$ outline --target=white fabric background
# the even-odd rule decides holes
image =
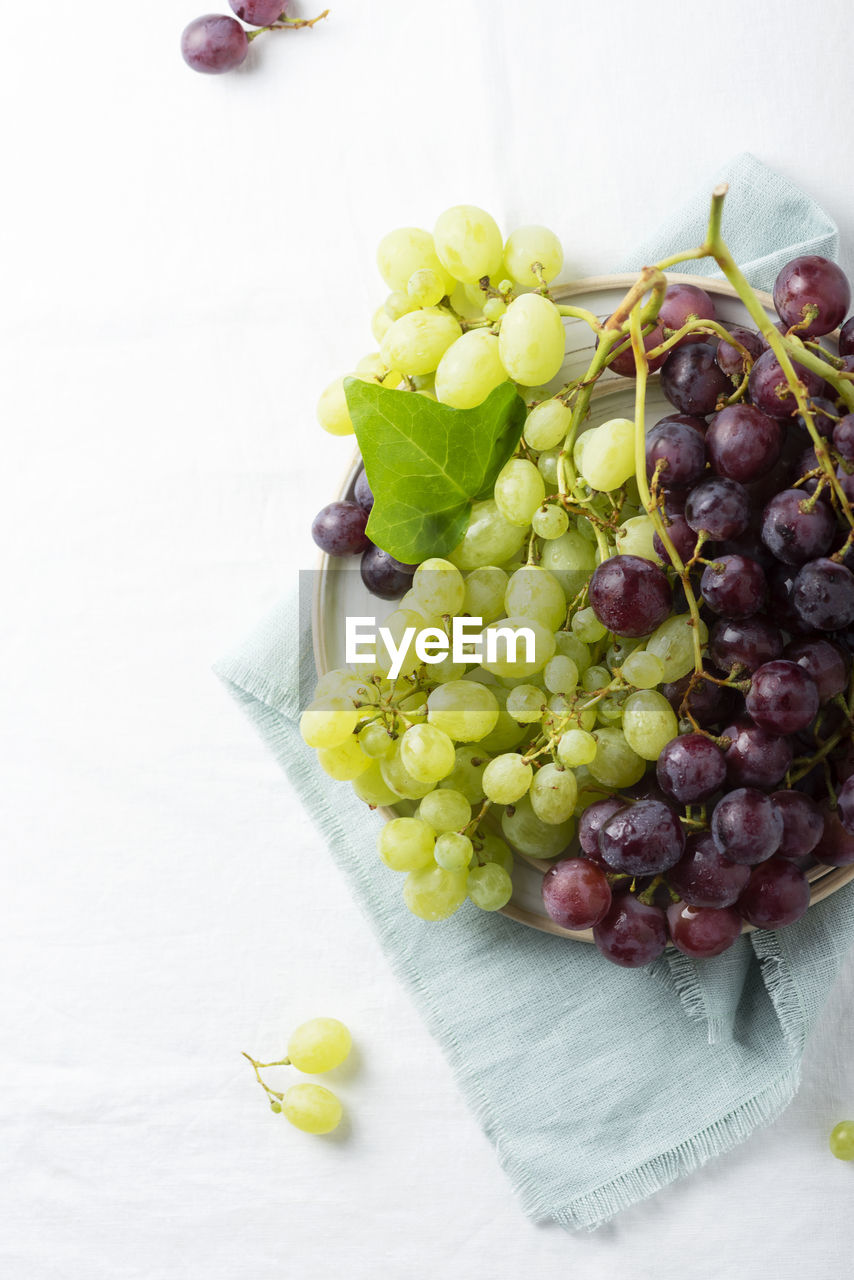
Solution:
[[[803,1091],[782,1120],[735,1152],[587,1238],[528,1223],[433,1044],[281,776],[208,668],[314,560],[309,519],[334,491],[351,448],[314,427],[313,404],[326,382],[372,348],[368,316],[384,295],[372,258],[379,235],[402,222],[428,225],[448,203],[481,202],[506,226],[541,220],[562,234],[571,275],[607,268],[709,172],[745,147],[796,180],[840,222],[848,268],[854,266],[849,76],[854,40],[844,0],[750,6],[734,0],[714,4],[477,0],[332,0],[332,17],[316,31],[260,39],[242,73],[204,79],[184,68],[176,46],[196,0],[148,0],[143,4],[9,13],[2,81],[5,167],[2,318],[3,798],[0,976],[1,1272],[11,1280],[251,1280],[544,1275],[682,1280],[770,1271],[783,1278],[850,1274],[854,1169],[829,1157],[825,1134],[854,1109],[853,961],[837,986],[805,1060]],[[358,1069],[339,1082],[353,1121],[340,1140],[314,1141],[273,1118],[238,1051],[281,1052],[290,1026],[327,1011],[348,1021],[358,1042]]]

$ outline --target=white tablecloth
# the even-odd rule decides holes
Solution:
[[[829,1157],[826,1132],[854,1108],[853,962],[847,966],[808,1051],[801,1094],[781,1122],[591,1237],[528,1223],[440,1056],[279,773],[208,668],[314,560],[309,520],[334,490],[351,448],[315,427],[314,402],[326,382],[373,348],[368,319],[385,292],[372,264],[375,242],[395,224],[430,224],[446,204],[468,201],[489,207],[506,227],[541,220],[563,236],[571,275],[605,269],[711,170],[745,147],[796,180],[840,221],[848,269],[854,265],[849,76],[854,40],[843,0],[774,5],[595,2],[332,0],[332,16],[318,30],[263,38],[240,74],[205,79],[184,68],[176,46],[193,0],[10,13],[1,89],[7,146],[2,320],[3,776],[0,1087],[2,1193],[0,1271],[11,1280],[250,1280],[544,1275],[688,1280],[736,1274],[841,1277],[851,1273],[853,1170]],[[272,1116],[238,1051],[282,1052],[289,1027],[319,1012],[342,1016],[355,1032],[358,1067],[338,1083],[352,1120],[341,1138],[318,1142]]]

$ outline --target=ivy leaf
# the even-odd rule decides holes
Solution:
[[[347,403],[375,501],[366,530],[374,543],[403,563],[418,563],[432,556],[444,556],[460,542],[468,523],[472,501],[491,496],[497,474],[513,454],[522,432],[527,408],[511,382],[497,386],[482,404],[472,409],[456,409],[415,393],[386,389],[375,383],[349,379],[344,383]]]

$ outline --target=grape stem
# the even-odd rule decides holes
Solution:
[[[270,1067],[287,1066],[291,1065],[289,1059],[285,1058],[281,1061],[270,1063],[262,1063],[257,1061],[244,1051],[242,1051],[242,1055],[247,1059],[252,1066],[257,1080],[270,1098],[279,1102],[283,1101],[284,1093],[271,1089],[262,1078],[260,1070]]]
[[[302,28],[312,28],[329,15],[330,9],[326,9],[313,19],[294,19],[282,18],[276,22],[252,31],[247,32],[247,38],[250,42],[266,31],[290,29],[295,30]]]

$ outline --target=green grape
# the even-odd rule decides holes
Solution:
[[[426,374],[434,371],[448,347],[460,337],[462,331],[458,321],[448,311],[438,308],[426,308],[408,314],[395,321],[384,336],[381,346],[381,355],[389,369],[399,369],[406,374]]]
[[[663,749],[678,733],[678,723],[676,715],[667,699],[661,693],[648,689],[632,693],[626,700],[622,725],[623,733],[628,744],[643,759],[652,761],[657,760]]]
[[[437,619],[427,610],[423,601],[415,593],[411,587],[401,598],[398,604],[398,609],[418,614],[420,619],[419,627],[423,628],[425,622],[435,626]]]
[[[414,271],[407,282],[406,291],[410,298],[420,307],[429,307],[437,305],[445,295],[445,283],[438,273],[429,267],[424,267]]]
[[[586,766],[580,766],[574,770],[578,789],[578,798],[575,810],[575,816],[579,818],[590,805],[603,798],[602,790],[594,780]]]
[[[493,863],[503,867],[508,875],[512,875],[514,861],[512,852],[504,840],[492,833],[487,833],[480,838],[479,843],[478,855],[482,863]]]
[[[512,524],[526,527],[530,525],[533,514],[543,501],[545,496],[545,484],[536,466],[528,460],[520,458],[512,458],[506,463],[497,476],[494,487],[494,499],[499,510],[505,518]]]
[[[553,449],[563,442],[571,422],[571,411],[561,400],[555,398],[545,400],[534,407],[527,417],[524,429],[524,439],[531,448],[539,452]]]
[[[433,237],[428,231],[417,228],[406,227],[391,231],[381,241],[377,251],[377,262],[381,276],[390,289],[404,291],[414,273],[422,269],[431,269],[443,284],[445,295],[453,289],[453,281],[439,262]]]
[[[354,429],[347,405],[344,389],[344,377],[339,377],[329,384],[322,393],[317,405],[316,414],[320,424],[329,434],[340,436],[354,434]]]
[[[390,754],[394,748],[394,740],[385,725],[380,719],[369,723],[358,734],[359,745],[365,754],[373,759],[381,758]]]
[[[450,652],[438,662],[430,664],[428,668],[431,680],[439,684],[460,680],[466,673],[466,664],[454,662]]]
[[[503,245],[500,230],[492,217],[482,209],[469,205],[459,205],[446,210],[436,222],[433,235],[436,251],[443,266],[455,279],[468,284],[473,284],[482,278],[491,276],[500,270],[503,256]]]
[[[536,565],[526,565],[513,573],[508,582],[504,600],[507,617],[522,617],[539,623],[553,632],[562,624],[566,615],[566,600],[560,583],[546,570]]]
[[[437,835],[453,831],[459,831],[471,821],[471,805],[463,793],[452,788],[433,790],[421,800],[417,815],[420,820],[428,825]]]
[[[482,319],[484,298],[483,292],[477,289],[477,296],[473,299],[469,294],[468,287],[460,282],[456,282],[452,291],[449,296],[449,302],[453,309],[462,319],[470,321]]]
[[[379,352],[374,352],[360,359],[355,368],[355,375],[366,381],[375,381],[387,388],[395,389],[401,381],[401,373],[397,370],[389,370],[385,365]]]
[[[287,1056],[294,1067],[307,1074],[325,1073],[342,1064],[350,1053],[352,1042],[348,1028],[337,1019],[326,1017],[311,1019],[297,1027],[290,1037],[287,1048]]]
[[[499,704],[493,692],[484,685],[468,680],[459,680],[445,683],[432,691],[428,698],[428,722],[456,741],[478,741],[486,736],[497,724],[499,716]]]
[[[547,228],[539,226],[522,226],[510,234],[504,247],[504,264],[509,275],[519,284],[533,288],[549,282],[559,274],[563,265],[563,251],[559,238]],[[534,264],[539,264],[540,274],[533,270]]]
[[[328,696],[342,696],[364,702],[370,698],[375,701],[375,695],[372,695],[371,687],[366,685],[350,668],[337,668],[326,672],[319,678],[314,691],[314,701],[321,701]]]
[[[483,289],[479,282],[464,284],[462,286],[467,296],[473,304],[478,306],[482,310],[488,295],[487,291]]]
[[[694,667],[694,639],[695,631],[689,614],[671,616],[656,629],[645,643],[647,651],[660,659],[664,669],[663,681],[670,682],[678,680],[689,673]],[[708,639],[708,630],[701,618],[699,625],[699,639],[702,647]]]
[[[556,717],[563,718],[572,714],[574,703],[563,694],[558,693],[550,696],[548,703],[548,708]]]
[[[642,639],[614,636],[603,658],[603,664],[613,671],[624,663],[632,652],[643,643]]]
[[[331,777],[339,781],[350,781],[356,778],[372,764],[371,760],[361,749],[356,736],[350,736],[346,741],[336,746],[318,749],[317,758],[322,769]]]
[[[590,440],[595,429],[591,424],[586,424],[577,435],[572,448],[573,463],[576,471],[582,482],[585,483],[582,470],[584,453],[586,447]]]
[[[436,841],[435,850],[435,860],[438,866],[449,871],[463,871],[468,869],[472,858],[473,848],[471,838],[459,832],[449,831],[439,835]]]
[[[428,694],[423,690],[419,690],[402,700],[399,704],[399,710],[405,715],[408,720],[422,723],[426,722],[428,713],[427,702]]]
[[[553,632],[534,619],[510,616],[486,627],[483,633],[483,668],[494,675],[528,677],[541,670],[555,653],[555,642]],[[533,653],[529,660],[527,638],[521,632],[524,628],[534,636]]]
[[[438,866],[410,872],[404,884],[403,895],[406,906],[416,916],[427,921],[437,921],[449,918],[467,898],[467,876],[465,871],[449,871]]]
[[[582,687],[586,693],[592,693],[604,688],[611,683],[612,678],[610,673],[604,666],[596,665],[588,668],[582,675]]]
[[[407,729],[400,741],[400,756],[403,766],[416,781],[434,784],[450,772],[455,762],[454,746],[450,737],[432,723],[414,725]]]
[[[506,751],[517,746],[530,732],[526,725],[518,723],[507,710],[506,706],[510,693],[505,687],[494,685],[489,687],[499,705],[499,718],[492,730],[480,740],[479,746],[491,755]]]
[[[467,409],[480,405],[495,388],[507,380],[507,373],[500,361],[498,337],[483,329],[474,329],[463,334],[444,353],[436,370],[435,390],[439,400],[456,408]]]
[[[577,800],[577,784],[574,774],[563,766],[549,763],[540,768],[534,777],[530,790],[530,799],[534,813],[541,821],[551,825],[561,824],[572,817]]]
[[[317,1135],[329,1133],[337,1127],[343,1117],[343,1108],[341,1102],[333,1092],[322,1086],[311,1083],[300,1083],[290,1087],[285,1093],[282,1104],[282,1112],[287,1120],[295,1127],[305,1132]]]
[[[632,786],[644,776],[647,762],[629,746],[621,729],[605,727],[594,731],[597,748],[596,756],[588,765],[591,776],[606,788],[620,789]]]
[[[502,832],[509,844],[527,856],[538,857],[546,859],[551,858],[564,851],[572,839],[575,829],[575,824],[572,818],[560,824],[548,824],[541,821],[534,812],[530,797],[526,795],[515,804],[504,810],[501,820]]]
[[[534,513],[531,521],[534,533],[543,539],[550,540],[559,538],[567,532],[569,525],[569,518],[565,510],[555,503],[548,503],[538,508]]]
[[[391,292],[384,303],[384,309],[391,323],[403,317],[418,310],[418,305],[405,290]],[[384,332],[388,332],[389,325]]]
[[[588,644],[592,644],[603,638],[607,633],[607,628],[598,620],[592,607],[586,607],[577,611],[573,617],[570,624],[573,632],[579,639]]]
[[[464,612],[475,618],[480,617],[485,625],[503,616],[504,612],[504,598],[508,581],[508,574],[496,565],[486,565],[471,571],[466,577],[465,586]]]
[[[558,446],[540,453],[537,462],[537,466],[546,484],[548,491],[555,491],[558,487],[558,460],[562,449]]]
[[[615,539],[618,553],[636,556],[660,564],[661,560],[654,548],[653,541],[655,527],[651,519],[644,514],[624,519],[615,532]],[[623,514],[627,510],[624,505]]]
[[[490,297],[483,303],[483,313],[486,319],[493,323],[499,320],[505,314],[507,307],[507,303],[501,297]]]
[[[613,419],[595,428],[584,436],[585,442],[580,467],[583,477],[593,489],[604,491],[617,490],[634,473],[635,461],[634,423],[626,419]]]
[[[505,868],[495,863],[488,862],[471,870],[467,878],[467,892],[472,902],[483,911],[496,911],[505,906],[512,896],[512,881],[509,873]]]
[[[576,519],[576,526],[580,535],[592,544],[597,545],[596,531],[591,521],[586,516],[578,516]]]
[[[393,321],[384,305],[376,309],[373,315],[371,325],[371,332],[377,343],[381,343],[384,336]]]
[[[571,658],[575,663],[580,674],[586,671],[592,663],[592,656],[588,647],[574,634],[570,631],[558,631],[555,636],[557,652]]]
[[[546,687],[550,692],[566,694],[573,690],[577,686],[579,678],[578,668],[572,659],[564,655],[557,655],[546,664],[544,671],[544,678]]]
[[[560,583],[568,600],[572,600],[585,586],[597,564],[596,549],[571,525],[567,532],[559,538],[547,542],[543,545],[540,563],[542,567],[550,572]]]
[[[434,783],[421,781],[413,777],[406,768],[401,757],[400,745],[401,739],[395,743],[395,749],[389,756],[380,760],[380,768],[384,782],[396,793],[399,798],[415,800],[419,800],[434,788]]]
[[[665,681],[663,662],[657,655],[642,648],[629,654],[621,666],[622,674],[627,681],[638,689],[652,689]]]
[[[844,1121],[837,1124],[830,1134],[829,1143],[831,1153],[838,1159],[844,1161],[854,1160],[854,1122]]]
[[[448,558],[462,570],[469,570],[506,561],[521,548],[526,539],[526,531],[523,527],[511,524],[501,513],[493,499],[474,502],[466,531],[461,541]]]
[[[391,806],[399,801],[400,796],[388,786],[382,775],[379,761],[375,759],[366,770],[350,782],[356,796],[364,803],[374,808]]]
[[[377,835],[377,845],[380,856],[384,864],[394,871],[408,871],[420,869],[430,866],[433,862],[435,838],[434,831],[425,821],[411,817],[399,817],[387,822]]]
[[[461,611],[465,598],[465,583],[459,569],[448,561],[435,557],[426,560],[418,566],[413,577],[412,590],[427,616],[456,615]]]
[[[559,372],[564,359],[565,337],[561,316],[552,302],[540,294],[530,293],[516,298],[510,303],[502,320],[499,336],[499,351],[503,365],[513,380],[525,386],[539,386],[547,382]]]
[[[557,745],[557,755],[560,762],[569,768],[576,768],[590,763],[595,759],[597,751],[596,739],[592,734],[581,729],[568,729],[561,737]]]
[[[361,717],[361,713],[353,704],[352,700],[339,696],[329,695],[321,701],[314,701],[302,714],[299,725],[300,733],[306,744],[314,748],[335,747],[345,742],[352,734],[358,721]]]
[[[486,797],[495,804],[512,805],[529,791],[533,775],[532,766],[518,754],[510,752],[501,754],[490,761],[483,774],[483,786]]]
[[[596,704],[597,719],[600,724],[606,725],[619,723],[624,717],[624,706],[627,696],[625,690],[619,690],[608,695]]]
[[[516,721],[523,724],[531,724],[540,720],[545,699],[543,691],[534,685],[524,683],[517,686],[508,693],[506,704],[506,712]],[[552,664],[548,663],[546,670]]]
[[[439,784],[439,790],[449,788],[461,792],[472,806],[483,800],[482,776],[490,756],[478,746],[460,745],[455,750],[455,765],[451,772]]]

